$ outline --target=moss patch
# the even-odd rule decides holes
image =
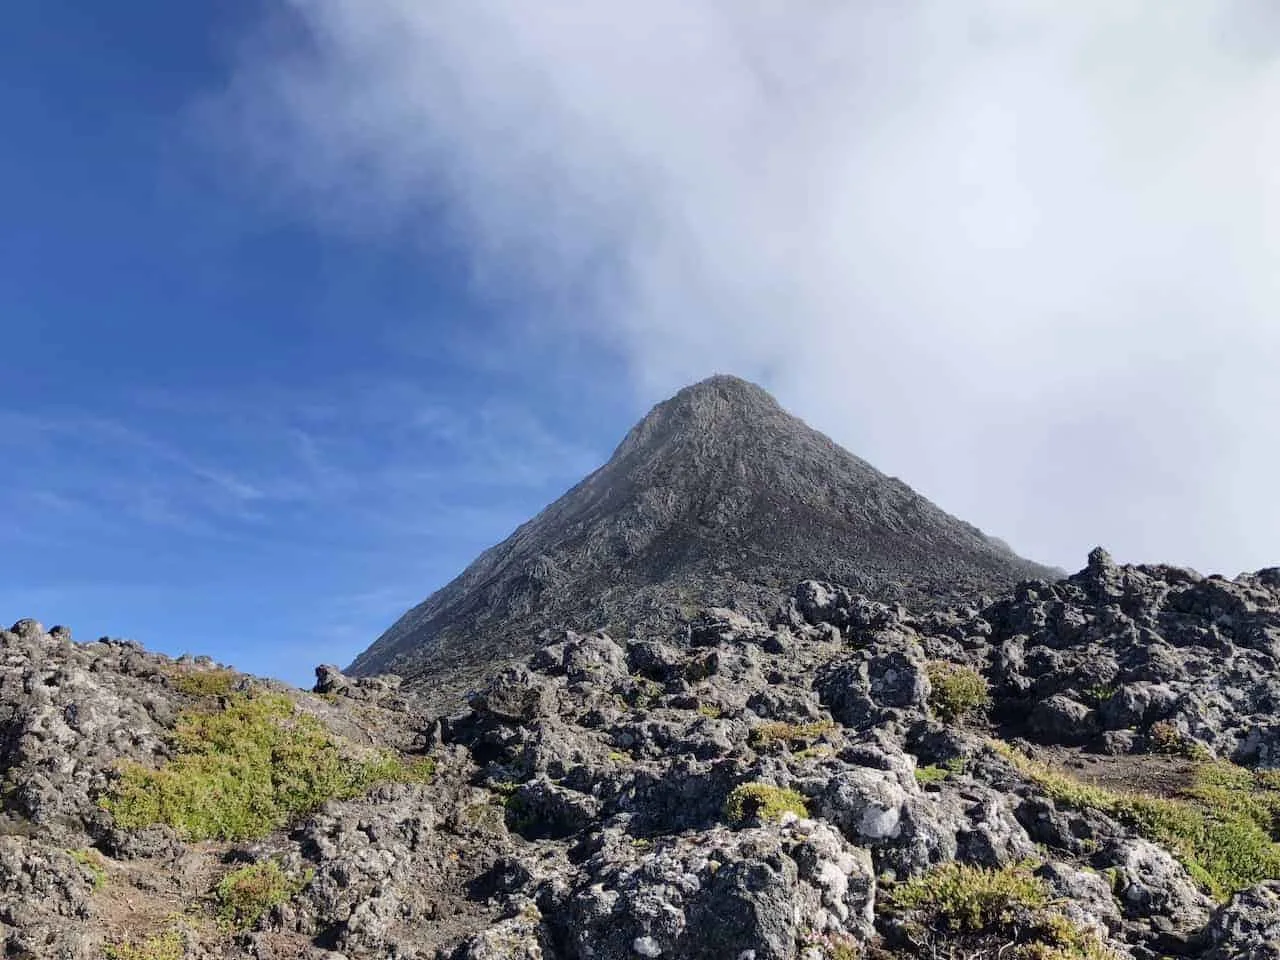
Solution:
[[[192,697],[217,697],[230,695],[240,676],[234,671],[221,668],[211,669],[190,669],[182,670],[173,675],[173,687],[179,692]]]
[[[66,851],[70,857],[90,874],[94,890],[100,890],[107,883],[107,874],[105,858],[96,850],[86,848]]]
[[[931,687],[928,703],[936,715],[944,721],[950,722],[962,720],[985,711],[991,702],[986,681],[977,671],[969,667],[944,661],[930,661],[927,666],[927,674]]]
[[[917,767],[914,772],[916,780],[922,785],[927,785],[940,783],[946,779],[951,773],[941,766],[931,765],[923,767]]]
[[[940,783],[953,775],[959,775],[965,771],[966,763],[962,757],[954,757],[939,765],[930,765],[916,768],[914,772],[916,780],[923,785],[935,784]]]
[[[1211,759],[1211,755],[1205,746],[1182,735],[1175,725],[1169,721],[1159,721],[1151,725],[1147,735],[1148,749],[1152,752],[1172,756],[1180,756],[1199,761],[1207,761]]]
[[[241,868],[226,875],[218,884],[215,893],[219,908],[219,917],[240,929],[252,929],[273,908],[286,902],[304,888],[310,878],[293,878],[286,874],[277,861],[271,860]]]
[[[950,861],[926,875],[895,886],[888,895],[888,910],[902,915],[915,942],[929,945],[936,956],[1000,956],[1025,960],[1114,960],[1115,956],[1095,934],[1077,927],[1055,910],[1048,886],[1033,874],[1030,863],[991,870]]]
[[[154,824],[168,824],[186,839],[242,840],[260,837],[313,810],[329,799],[355,797],[379,782],[426,780],[434,770],[430,759],[410,765],[386,750],[360,753],[332,736],[318,719],[298,712],[293,701],[281,694],[237,694],[227,698],[219,709],[183,712],[171,736],[174,756],[159,770],[127,763],[102,804],[121,828],[134,829]]]
[[[103,953],[105,960],[183,960],[185,950],[181,934],[176,931],[171,931],[149,938],[137,944],[127,940],[104,946]]]
[[[817,739],[833,729],[836,725],[831,721],[825,720],[799,724],[783,722],[771,722],[758,725],[751,730],[749,737],[750,745],[757,749],[766,749],[773,746],[800,744]]]
[[[724,809],[725,818],[730,824],[741,825],[756,817],[763,821],[778,821],[784,813],[790,812],[806,819],[809,815],[803,796],[795,791],[763,783],[748,783],[737,786],[728,796]]]
[[[1196,766],[1191,785],[1174,797],[1127,794],[1085,784],[1028,757],[1000,742],[994,747],[1024,777],[1035,783],[1057,802],[1070,807],[1099,810],[1135,828],[1139,833],[1173,852],[1195,880],[1220,900],[1263,880],[1280,878],[1280,844],[1275,841],[1280,822],[1280,779],[1217,760]]]

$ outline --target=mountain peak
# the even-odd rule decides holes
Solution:
[[[356,674],[395,672],[447,694],[468,687],[492,669],[535,648],[545,629],[676,632],[693,606],[729,606],[767,618],[797,581],[816,578],[849,585],[864,593],[923,607],[1002,589],[1025,577],[1049,573],[880,472],[784,410],[766,390],[737,376],[717,375],[685,388],[653,408],[627,435],[608,462],[468,567],[457,579],[408,612],[351,665]]]
[[[647,448],[693,434],[709,438],[741,430],[748,423],[771,417],[787,416],[773,396],[756,384],[732,375],[718,374],[681,389],[676,394],[654,406],[646,416],[634,426],[615,452],[613,459]]]
[[[752,382],[730,374],[716,374],[681,389],[665,403],[675,403],[681,401],[692,404],[712,402],[722,402],[744,406],[761,405],[779,408],[776,399],[764,388]]]

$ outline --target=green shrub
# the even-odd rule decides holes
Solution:
[[[68,855],[78,864],[84,868],[90,873],[94,890],[100,890],[107,883],[107,875],[105,859],[97,850],[86,848],[68,850]]]
[[[725,818],[733,825],[743,824],[755,817],[763,821],[778,821],[785,812],[791,812],[804,819],[809,816],[804,797],[795,791],[763,783],[748,783],[737,786],[728,796],[724,809]]]
[[[1149,728],[1147,736],[1148,747],[1151,752],[1174,756],[1180,756],[1199,761],[1209,761],[1212,755],[1204,745],[1184,736],[1171,721],[1158,721]]]
[[[1169,849],[1183,864],[1191,876],[1219,900],[1267,879],[1280,879],[1280,845],[1272,836],[1280,821],[1280,781],[1222,761],[1198,764],[1189,787],[1175,798],[1119,793],[1105,788],[1081,783],[1000,743],[992,744],[1025,778],[1039,785],[1053,800],[1070,807],[1099,810],[1127,823],[1148,839]]]
[[[934,956],[1002,956],[1025,960],[1111,960],[1114,956],[1094,934],[1079,928],[1055,910],[1048,887],[1032,873],[1031,864],[1017,864],[996,871],[950,861],[925,875],[895,886],[888,895],[889,909],[905,912],[918,942],[929,946]]]
[[[127,940],[104,946],[103,953],[105,960],[183,960],[185,949],[181,934],[176,931],[170,931],[163,934],[149,938],[136,945]]]
[[[237,694],[225,700],[219,710],[183,712],[171,735],[173,756],[157,770],[134,763],[124,765],[102,804],[121,828],[134,829],[157,823],[170,825],[185,839],[243,840],[260,837],[313,810],[329,799],[355,797],[379,782],[428,780],[434,764],[428,759],[410,765],[388,751],[358,752],[334,738],[319,720],[297,711],[293,702],[282,694]]]
[[[946,779],[950,775],[950,771],[941,766],[933,765],[917,767],[914,772],[916,780],[922,785],[927,785],[940,783]]]
[[[713,704],[702,704],[697,707],[697,712],[710,719],[717,719],[721,718],[723,712],[721,707]]]
[[[1185,752],[1185,740],[1174,724],[1168,721],[1160,721],[1155,723],[1150,727],[1147,738],[1149,746],[1152,752],[1173,755],[1179,755]]]
[[[924,876],[912,879],[894,888],[891,895],[892,902],[899,908],[927,913],[931,922],[953,932],[970,933],[1013,920],[1016,910],[1047,907],[1049,898],[1043,883],[1022,865],[992,871],[952,861]]]
[[[832,721],[825,720],[800,724],[781,722],[770,722],[759,725],[752,729],[749,736],[749,743],[758,750],[777,745],[786,745],[800,743],[816,739],[833,729],[835,725]]]
[[[1081,691],[1083,701],[1093,706],[1100,706],[1111,699],[1119,688],[1113,684],[1097,684]]]
[[[940,720],[948,722],[961,720],[972,714],[985,711],[991,702],[985,679],[975,670],[969,667],[942,661],[931,661],[927,666],[927,673],[931,687],[928,703]]]
[[[276,861],[269,860],[233,871],[222,878],[215,891],[219,917],[240,929],[251,929],[273,908],[286,902],[303,889],[309,880],[290,878]]]
[[[173,675],[173,686],[178,692],[194,697],[217,697],[230,695],[234,686],[239,681],[239,675],[234,671],[221,668],[212,669],[194,669],[182,670]]]

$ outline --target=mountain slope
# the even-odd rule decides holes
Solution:
[[[920,606],[1002,589],[1023,578],[1047,573],[867,464],[783,410],[766,391],[737,377],[717,376],[685,389],[657,407],[632,429],[607,463],[501,543],[482,554],[460,577],[409,611],[351,665],[354,675],[397,672],[416,684],[462,689],[496,664],[535,650],[541,630],[557,628],[668,631],[700,605],[729,603],[753,614],[768,614],[794,581],[814,577],[846,583],[867,594]]]

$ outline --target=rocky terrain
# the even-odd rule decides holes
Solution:
[[[462,709],[436,717],[394,678],[351,678],[322,666],[314,693],[295,690],[195,659],[170,660],[117,640],[76,644],[65,630],[23,621],[0,634],[5,828],[0,836],[0,929],[6,957],[70,960],[176,960],[182,958],[496,960],[975,958],[1046,960],[1280,958],[1280,568],[1228,580],[1169,567],[1118,566],[1097,550],[1083,571],[1063,581],[1027,580],[988,602],[913,612],[831,583],[803,580],[765,617],[716,608],[691,613],[675,633],[558,633],[519,663],[502,668]]]
[[[432,696],[435,707],[450,709],[495,666],[533,652],[546,630],[666,633],[708,605],[728,606],[757,617],[767,617],[794,583],[811,578],[836,580],[872,597],[927,607],[1005,590],[1022,578],[1054,573],[1018,557],[974,527],[943,512],[900,481],[886,476],[784,411],[764,389],[734,377],[717,376],[687,388],[657,407],[629,432],[608,463],[474,562],[455,580],[407,613],[348,668],[353,675],[397,673]]]

